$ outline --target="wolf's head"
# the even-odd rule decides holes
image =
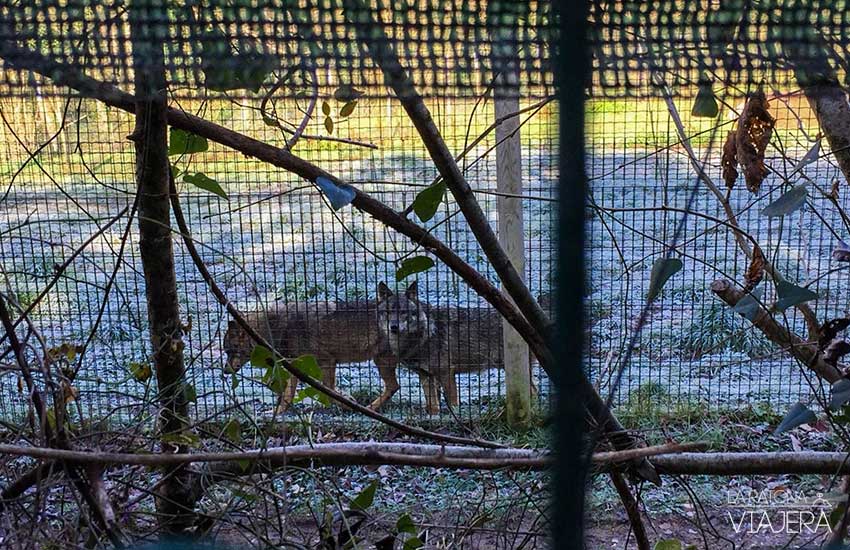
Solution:
[[[418,298],[418,290],[417,283],[413,282],[403,294],[394,294],[382,281],[378,287],[378,297],[377,306],[379,329],[390,345],[392,351],[400,356],[404,354],[405,349],[410,348],[412,342],[421,343],[422,339],[427,338],[429,329],[429,320],[426,310]]]

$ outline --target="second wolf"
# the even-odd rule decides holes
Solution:
[[[418,372],[425,396],[426,408],[429,414],[438,414],[440,407],[440,388],[444,393],[449,407],[456,407],[459,402],[455,374],[503,367],[502,318],[495,309],[476,307],[433,307],[419,300],[417,285],[414,281],[403,294],[394,294],[383,282],[378,285],[378,322],[391,351],[398,359],[399,364]],[[392,396],[385,390],[382,396],[385,400]]]

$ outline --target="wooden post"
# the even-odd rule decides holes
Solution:
[[[129,139],[135,142],[140,255],[143,267],[149,326],[160,411],[159,425],[163,452],[189,452],[185,443],[178,443],[189,425],[183,355],[182,324],[180,320],[170,218],[170,168],[168,159],[166,81],[163,41],[167,34],[165,0],[134,0],[131,4],[130,17],[137,102],[135,128]],[[163,469],[164,482],[158,488],[156,504],[161,527],[165,533],[182,534],[189,530],[194,522],[194,507],[197,496],[193,496],[190,470],[184,466],[170,466]]]
[[[503,321],[503,352],[506,376],[506,403],[508,423],[514,426],[524,425],[528,422],[531,410],[531,378],[528,346],[520,335],[507,321]],[[496,141],[497,191],[511,195],[521,195],[523,191],[521,148],[519,125],[519,116],[511,116],[497,126],[495,133]],[[517,272],[524,278],[525,266],[524,235],[524,219],[521,199],[500,196],[498,198],[498,234],[500,243]],[[497,121],[519,111],[519,84],[517,71],[506,71],[499,76],[494,90],[495,116]]]

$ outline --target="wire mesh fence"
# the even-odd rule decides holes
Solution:
[[[722,277],[740,282],[749,263],[729,225],[728,209],[786,279],[818,291],[812,306],[821,321],[844,314],[844,272],[830,264],[830,252],[844,232],[843,194],[830,198],[831,180],[842,177],[824,141],[815,160],[796,168],[820,138],[817,118],[799,88],[801,69],[821,68],[818,37],[790,33],[804,23],[706,3],[693,21],[675,23],[679,3],[659,3],[652,13],[624,1],[607,10],[593,5],[594,74],[587,109],[590,248],[588,371],[606,392],[622,367],[624,376],[614,389],[618,404],[649,397],[671,408],[685,401],[727,406],[759,402],[782,405],[810,392],[801,366],[711,293],[711,282]],[[165,30],[146,39],[165,43],[170,105],[297,154],[403,212],[439,175],[407,115],[388,89],[384,75],[362,46],[363,13],[381,20],[461,167],[493,226],[497,220],[493,87],[499,74],[515,72],[520,106],[526,280],[533,294],[549,302],[555,286],[554,227],[557,173],[557,107],[552,97],[550,4],[415,2],[406,7],[325,2],[276,7],[215,2],[176,10],[150,2],[146,21],[153,30],[164,12]],[[30,318],[50,346],[78,345],[77,405],[89,415],[121,418],[151,416],[153,381],[139,380],[151,355],[134,210],[133,116],[91,98],[91,82],[71,76],[60,67],[79,69],[89,78],[129,90],[138,66],[127,47],[132,17],[123,3],[6,4],[0,12],[3,174],[0,208],[0,254],[6,286],[23,308],[39,300]],[[241,311],[258,312],[286,303],[351,302],[372,308],[381,281],[401,290],[413,279],[395,284],[397,264],[420,249],[367,215],[348,209],[334,211],[311,182],[211,142],[207,151],[173,156],[181,198],[195,238],[214,276]],[[224,341],[228,318],[179,246],[176,264],[186,331],[187,370],[198,418],[239,407],[255,412],[272,409],[276,400],[258,370],[247,367],[234,374],[226,369]],[[757,195],[739,185],[727,193],[721,176],[723,143],[750,93],[765,79],[776,127],[764,159],[770,172]],[[494,368],[459,374],[460,409],[441,413],[470,419],[499,409],[505,391],[504,371]],[[447,199],[426,227],[494,283],[498,281],[453,200]],[[488,307],[440,262],[418,277],[420,298],[434,309]],[[684,215],[687,219],[673,251],[686,267],[670,279],[636,337],[637,321],[645,305],[653,262],[666,252]],[[371,362],[339,365],[338,387],[368,404],[384,383]],[[423,387],[415,371],[400,368],[401,389],[387,408],[406,419],[423,417]],[[761,211],[793,185],[808,184],[807,204],[784,218],[765,217]],[[5,418],[21,418],[29,399],[9,368],[0,407]],[[690,115],[706,74],[721,105],[719,116],[702,118]],[[814,9],[804,22],[821,26],[826,42],[842,52],[843,15],[825,19]],[[794,56],[798,64],[776,67],[776,53],[759,45],[762,30]],[[327,345],[372,339],[374,326],[350,326]],[[533,364],[540,403],[549,402],[548,378]],[[805,335],[805,321],[791,308],[782,321]],[[502,344],[491,335],[467,346],[490,350]],[[699,164],[722,192],[719,198],[697,174]],[[766,304],[774,299],[775,288],[764,283]],[[632,343],[636,352],[623,364]]]
[[[241,311],[258,314],[285,303],[350,302],[373,309],[380,281],[394,288],[398,261],[419,249],[376,220],[351,210],[333,211],[313,186],[288,173],[212,144],[209,151],[192,157],[190,172],[205,174],[221,184],[225,198],[182,183],[179,191],[194,237],[215,277]],[[49,97],[40,99],[11,99],[6,102],[5,154],[10,172],[8,192],[3,202],[4,243],[2,260],[8,281],[23,307],[37,297],[54,275],[54,267],[117,215],[132,207],[135,183],[132,145],[122,138],[132,131],[132,117],[105,109],[92,101]],[[95,337],[81,358],[77,384],[87,415],[149,413],[150,383],[136,380],[133,370],[150,363],[142,269],[138,255],[135,224],[124,216],[98,235],[44,298],[32,316],[49,343],[83,345],[93,328]],[[362,98],[354,112],[339,124],[335,137],[367,142],[375,148],[335,142],[305,140],[295,151],[401,211],[438,176],[401,109],[387,99]],[[188,377],[197,395],[196,412],[202,418],[236,406],[268,414],[277,398],[262,382],[262,373],[249,365],[237,374],[227,372],[224,340],[228,316],[208,290],[185,251],[177,247],[176,265],[184,314],[191,320],[186,343]],[[535,295],[553,290],[553,232],[556,179],[555,104],[534,98],[522,101],[540,109],[523,127],[523,172],[530,200],[524,202],[529,284]],[[489,125],[494,118],[492,100],[437,99],[430,102],[443,133],[454,143],[474,140],[481,132],[469,126]],[[439,265],[418,277],[420,298],[433,308],[483,308],[487,306],[449,268]],[[504,372],[496,369],[459,375],[460,417],[473,418],[501,406],[504,390]],[[493,281],[497,281],[453,201],[448,201],[434,217],[432,232]],[[464,162],[484,210],[496,221],[495,163],[492,134],[471,150]],[[381,390],[381,381],[373,364],[340,364],[336,380],[340,388],[368,404]],[[227,100],[205,105],[225,125],[253,135],[274,134],[262,121],[245,117],[249,110]],[[422,417],[422,389],[416,373],[400,369],[401,389],[390,405],[391,413],[414,418]],[[2,407],[7,418],[20,417],[26,410],[27,396],[10,383]],[[326,344],[342,346],[373,337],[377,327],[353,326]],[[501,345],[496,333],[493,339],[467,343],[496,358]],[[11,113],[34,110],[40,101],[45,119],[34,125]],[[549,383],[535,364],[541,401],[549,399]],[[64,130],[34,158],[29,155],[62,126]],[[321,120],[307,127],[323,132]],[[410,281],[397,284],[401,291]]]

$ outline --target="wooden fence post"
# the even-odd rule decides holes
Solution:
[[[508,195],[521,195],[523,191],[521,142],[520,137],[520,116],[508,116],[519,111],[519,70],[507,70],[498,75],[494,92],[496,121],[508,117],[496,127],[495,134],[496,142],[497,190]],[[528,423],[531,410],[531,382],[528,346],[520,335],[507,321],[503,321],[503,352],[506,382],[506,406],[508,423],[516,427]],[[498,235],[501,244],[517,272],[524,276],[525,265],[523,204],[521,199],[500,195],[497,200],[498,208]]]
[[[182,324],[180,320],[170,217],[170,169],[168,156],[166,82],[163,42],[168,32],[165,0],[134,0],[130,5],[130,16],[135,90],[137,97],[135,129],[129,138],[135,143],[140,255],[143,267],[150,336],[158,391],[157,395],[160,412],[159,425],[163,452],[188,452],[188,448],[179,436],[188,429],[189,423],[183,355]],[[193,495],[190,470],[184,466],[163,468],[165,480],[158,489],[156,503],[161,528],[167,533],[184,534],[194,523],[194,507],[196,499]]]

